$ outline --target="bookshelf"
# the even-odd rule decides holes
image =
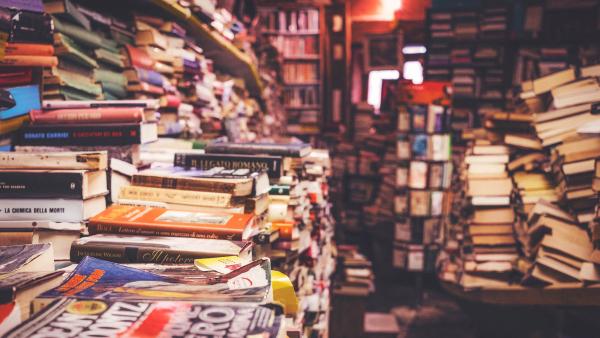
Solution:
[[[259,6],[259,15],[263,29],[259,33],[279,51],[282,64],[283,81],[284,85],[282,100],[287,118],[287,134],[305,137],[309,137],[319,134],[322,129],[324,116],[323,117],[325,67],[324,60],[324,8],[320,6],[303,5],[290,3],[270,3]]]
[[[411,272],[433,272],[444,218],[447,213],[446,202],[448,198],[447,190],[451,184],[452,165],[450,161],[451,145],[450,135],[448,131],[450,110],[445,106],[430,105],[404,104],[399,106],[396,147],[397,153],[395,210],[396,218],[394,234],[394,267]]]
[[[255,97],[261,97],[263,87],[258,70],[250,56],[242,51],[218,32],[212,29],[206,24],[199,19],[187,8],[182,7],[176,2],[164,0],[151,0],[148,3],[168,13],[172,16],[184,22],[187,28],[191,31],[201,44],[206,56],[213,60],[216,67],[236,77],[243,78],[250,93]]]

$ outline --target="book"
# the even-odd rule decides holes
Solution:
[[[52,45],[35,44],[25,43],[7,43],[5,47],[5,55],[20,55],[43,56],[54,56],[54,49]]]
[[[232,207],[240,203],[233,195],[226,193],[204,191],[186,190],[162,188],[157,188],[133,185],[122,187],[119,195],[119,199],[134,200],[144,200],[148,201],[190,205],[208,207]]]
[[[54,198],[87,199],[96,196],[108,194],[107,185],[107,176],[106,171],[64,170],[18,170],[4,169],[0,171],[0,198]]]
[[[24,146],[69,146],[73,145],[82,146],[113,146],[143,144],[156,141],[158,137],[157,126],[155,123],[144,123],[142,124],[111,124],[61,125],[31,125],[21,129],[17,136],[17,144]]]
[[[51,110],[54,109],[79,109],[102,108],[140,108],[154,110],[158,110],[159,106],[159,101],[154,99],[139,99],[137,100],[98,100],[76,101],[66,101],[44,100],[42,104],[43,109]]]
[[[291,157],[303,157],[308,155],[312,150],[311,146],[307,144],[288,144],[266,143],[236,143],[212,142],[207,145],[205,151],[210,154],[233,154],[256,155],[265,155]]]
[[[208,170],[217,167],[222,167],[226,169],[248,169],[253,172],[258,171],[266,171],[270,178],[279,178],[282,174],[282,158],[278,156],[223,154],[208,154],[176,153],[174,159],[174,164],[176,167],[193,168],[203,170]]]
[[[55,301],[42,311],[7,334],[7,338],[22,337],[26,335],[41,335],[49,331],[54,331],[58,328],[68,327],[82,335],[129,336],[186,336],[195,334],[199,328],[214,328],[218,321],[219,329],[211,331],[222,336],[256,336],[278,338],[283,330],[283,318],[271,306],[247,303],[231,304],[217,304],[210,302],[130,300],[90,300],[74,298],[63,298]],[[127,320],[114,322],[116,314],[124,315]],[[193,313],[197,316],[182,316]]]
[[[68,261],[70,248],[73,241],[79,238],[83,227],[82,222],[58,222],[42,220],[38,221],[34,221],[26,220],[22,221],[18,220],[11,220],[7,221],[0,221],[0,231],[2,231],[2,238],[0,238],[0,245],[40,244],[44,243],[48,243],[52,244],[55,260],[59,260]]]
[[[139,207],[120,205],[112,205],[104,211],[90,219],[88,226],[90,234],[105,233],[158,236],[190,237],[235,240],[247,240],[255,232],[253,215],[245,214],[223,214],[182,211],[148,207]]]
[[[104,123],[136,123],[143,122],[145,114],[142,108],[123,108],[114,107],[110,108],[91,108],[69,109],[59,109],[46,111],[38,110],[30,110],[31,122],[35,124],[48,124],[53,125],[67,123],[79,123],[81,124],[99,122]]]
[[[0,153],[0,169],[69,169],[92,170],[106,170],[108,164],[107,151],[99,151],[97,152],[64,152],[24,153],[15,152],[7,153]]]
[[[0,208],[0,221],[44,221],[46,220],[58,222],[80,222],[86,220],[102,211],[106,208],[106,200],[104,194],[86,199],[67,199],[55,197],[45,198],[25,198],[21,197],[15,198],[4,198],[0,200],[2,204]],[[55,193],[53,191],[48,191],[49,196]]]
[[[213,239],[149,236],[135,236],[112,234],[97,234],[92,236],[80,238],[73,242],[70,252],[71,261],[78,262],[87,256],[93,257],[119,263],[145,263],[168,264],[193,264],[195,259],[202,258],[226,256],[239,256],[245,261],[250,261],[252,257],[252,242],[243,242]]]
[[[561,71],[542,77],[538,78],[533,81],[533,89],[536,95],[547,93],[552,89],[566,83],[574,81],[576,79],[575,70],[574,68],[571,68]]]
[[[149,169],[151,170],[145,170],[133,175],[132,180],[133,185],[139,186],[174,189],[226,193],[235,196],[257,196],[266,193],[270,190],[269,179],[266,173],[261,173],[251,172],[247,169],[227,170],[220,167],[214,167],[209,170],[182,170],[182,168],[167,168],[163,170]]]

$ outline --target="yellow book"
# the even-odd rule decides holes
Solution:
[[[25,115],[24,115],[5,120],[0,121],[0,135],[9,133],[18,130],[24,123],[29,122],[30,118],[28,114],[27,114]]]

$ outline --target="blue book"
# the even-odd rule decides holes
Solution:
[[[425,158],[427,157],[428,147],[428,136],[425,134],[418,134],[414,136],[412,144],[412,151],[413,157],[421,159],[421,158]]]
[[[29,113],[29,111],[41,109],[41,101],[39,87],[38,85],[26,85],[28,86],[14,87],[6,89],[10,93],[16,104],[14,107],[4,110],[0,110],[0,120],[5,120],[24,115]]]
[[[136,71],[138,75],[138,79],[143,82],[145,82],[155,86],[162,87],[164,83],[163,78],[163,76],[159,73],[155,71],[146,69],[139,68],[135,68]]]

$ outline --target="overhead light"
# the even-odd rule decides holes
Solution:
[[[425,46],[419,45],[411,45],[407,46],[404,46],[402,50],[402,53],[406,55],[413,54],[425,54],[427,50]]]

